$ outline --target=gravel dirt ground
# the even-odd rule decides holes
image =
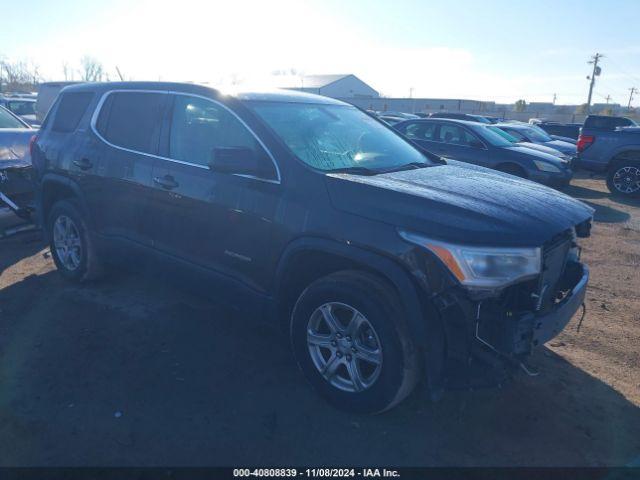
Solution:
[[[312,391],[298,371],[279,334],[205,298],[198,297],[161,278],[135,273],[117,273],[101,283],[78,287],[65,282],[55,271],[47,250],[33,233],[0,242],[0,466],[46,466],[313,465],[546,466],[640,464],[640,203],[612,200],[601,180],[580,176],[575,180],[567,192],[596,208],[593,236],[584,242],[583,257],[591,269],[586,316],[580,332],[576,332],[578,314],[563,333],[536,352],[532,362],[542,373],[534,378],[521,376],[503,389],[447,393],[441,401],[433,404],[421,388],[393,411],[374,417],[354,416],[331,409]]]

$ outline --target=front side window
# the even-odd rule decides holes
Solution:
[[[23,129],[27,127],[14,117],[6,110],[0,106],[0,128],[10,128]]]
[[[352,106],[302,103],[270,102],[256,101],[247,103],[299,159],[314,168],[325,171],[356,168],[360,167],[373,170],[387,170],[417,163],[431,165],[430,161],[418,150],[394,131]]]
[[[169,147],[169,154],[170,158],[204,166],[209,165],[213,149],[219,147],[246,147],[253,151],[263,164],[267,178],[276,178],[276,173],[270,159],[255,137],[235,116],[222,106],[206,99],[182,95],[176,95],[171,123]]]
[[[96,126],[99,133],[109,142],[115,146],[143,153],[156,153],[162,116],[167,95],[163,93],[149,92],[115,92],[108,95],[101,109]]]
[[[460,126],[444,124],[440,128],[440,141],[444,143],[465,146],[472,146],[477,143],[478,140],[469,132]]]

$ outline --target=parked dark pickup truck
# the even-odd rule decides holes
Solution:
[[[636,126],[619,127],[620,123],[614,121],[619,117],[588,116],[577,143],[578,155],[576,165],[587,170],[606,173],[607,177],[607,187],[614,195],[629,196],[640,196],[640,127]],[[622,119],[627,121],[627,124],[635,125],[630,119]]]

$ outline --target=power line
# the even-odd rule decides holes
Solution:
[[[628,72],[620,67],[618,63],[614,61],[612,63],[611,58],[608,57],[608,61],[614,65],[614,70],[617,70],[624,75],[625,75],[636,82],[640,82],[640,77],[638,77]]]

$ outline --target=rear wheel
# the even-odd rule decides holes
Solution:
[[[640,196],[640,160],[622,160],[613,164],[608,172],[606,181],[609,191],[614,195],[624,197],[635,197]]]
[[[97,257],[97,252],[85,220],[75,200],[61,200],[54,204],[49,214],[47,223],[51,254],[58,270],[64,277],[72,281],[81,282],[99,277],[102,273],[103,269]]]
[[[309,286],[300,296],[294,308],[291,326],[291,340],[296,359],[302,371],[315,389],[336,408],[361,413],[378,413],[391,408],[405,398],[413,389],[419,377],[419,356],[409,336],[404,320],[403,308],[391,286],[374,276],[363,272],[343,271],[321,278]]]

